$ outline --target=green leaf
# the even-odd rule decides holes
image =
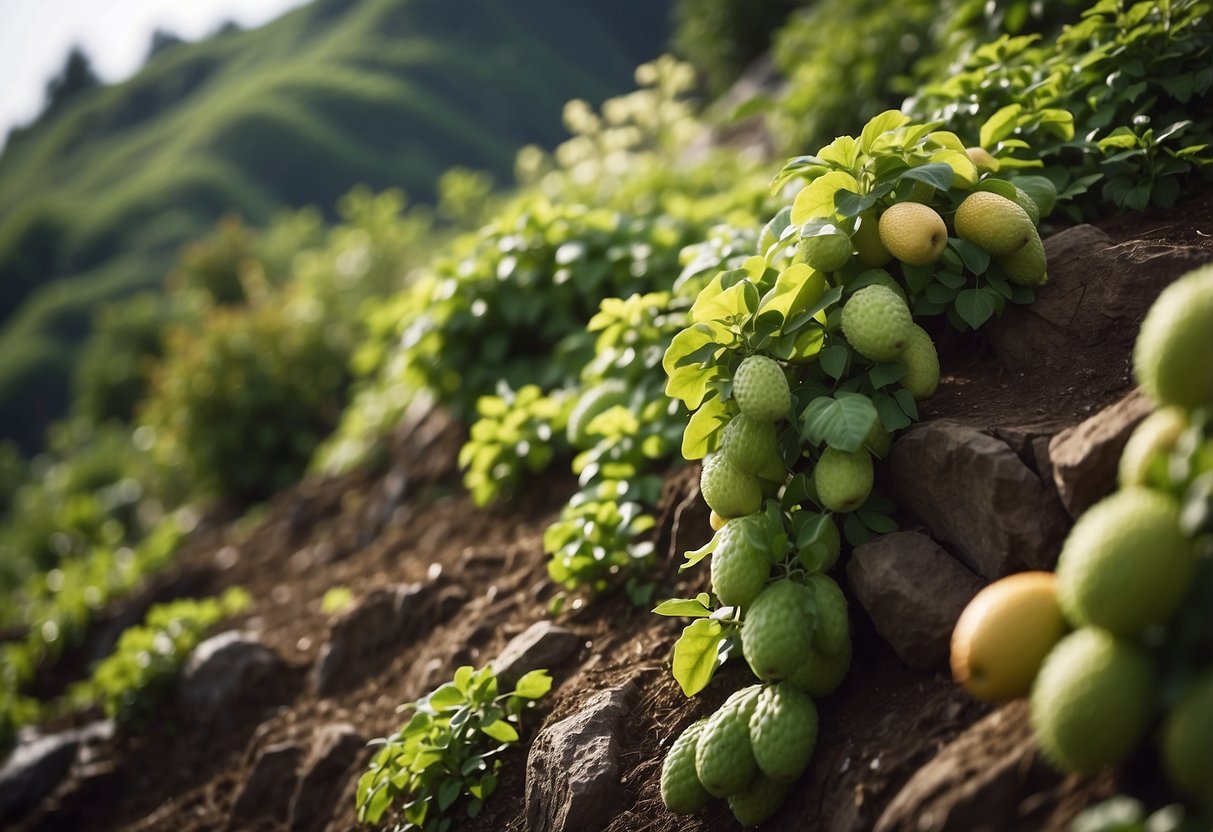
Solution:
[[[758,255],[765,255],[771,247],[778,243],[783,237],[784,231],[790,226],[791,206],[784,206],[764,227],[759,237],[758,250]]]
[[[943,163],[931,163],[908,169],[901,177],[901,180],[910,180],[927,184],[933,186],[941,191],[946,191],[951,187],[955,179],[955,172],[950,165]]]
[[[976,191],[991,192],[1010,200],[1014,201],[1017,195],[1014,184],[1006,180],[994,178],[987,178],[980,181],[972,190]]]
[[[865,153],[870,153],[877,138],[882,134],[896,130],[911,122],[910,117],[896,110],[887,110],[871,118],[864,127],[860,137],[860,149]]]
[[[819,363],[826,374],[835,379],[840,379],[846,370],[850,355],[849,351],[845,346],[834,344],[821,350],[819,357]]]
[[[438,712],[450,710],[460,707],[467,702],[467,696],[454,683],[447,683],[436,689],[428,698],[429,707]]]
[[[513,695],[524,699],[533,700],[541,698],[552,688],[553,680],[546,669],[537,669],[527,673],[518,680]]]
[[[971,272],[978,275],[982,274],[988,269],[990,262],[990,254],[973,242],[958,238],[951,238],[948,245],[956,250],[962,259],[966,268]],[[959,288],[955,286],[951,288]]]
[[[825,291],[826,281],[825,275],[814,270],[804,263],[795,264],[780,272],[775,284],[763,299],[760,308],[760,316],[772,312],[779,312],[785,322],[796,312],[816,305],[821,299]]]
[[[979,141],[982,148],[993,148],[998,142],[1012,134],[1018,122],[1018,118],[1024,108],[1019,104],[1009,104],[996,112],[980,127]]]
[[[439,810],[444,812],[452,805],[462,792],[463,788],[462,780],[458,778],[449,777],[444,779],[438,790],[437,796]]]
[[[696,550],[686,552],[684,556],[685,562],[680,566],[679,571],[680,572],[692,567],[714,552],[716,546],[719,540],[718,536],[713,536],[705,545]],[[702,594],[696,597],[702,597]]]
[[[702,403],[698,410],[692,415],[684,431],[681,449],[684,458],[688,460],[701,459],[715,448],[717,436],[730,421],[731,415],[728,404],[718,396],[712,396]]]
[[[519,737],[518,733],[514,727],[504,720],[498,720],[490,724],[481,726],[481,732],[498,741],[504,743],[509,743],[517,741]]]
[[[858,517],[869,530],[877,534],[887,534],[897,530],[897,524],[892,518],[885,514],[874,511],[866,511],[861,509],[857,513]]]
[[[687,697],[694,696],[705,688],[710,681],[718,665],[718,648],[725,637],[723,624],[718,619],[697,619],[686,627],[674,647],[672,669],[673,675]]]
[[[862,394],[839,394],[835,397],[819,397],[810,403],[803,416],[803,434],[807,440],[815,445],[825,444],[843,451],[852,452],[860,449],[868,433],[878,418],[878,414],[871,400]]]
[[[707,606],[711,597],[706,593],[701,593],[693,599],[669,599],[664,601],[651,611],[655,614],[672,617],[709,617],[713,611]]]
[[[886,362],[875,365],[869,372],[868,376],[873,388],[879,389],[901,379],[906,374],[904,365],[894,362]]]
[[[873,206],[879,198],[876,193],[859,194],[842,188],[835,193],[835,212],[837,216],[849,218],[858,216]]]
[[[985,289],[969,289],[960,292],[955,298],[954,307],[960,318],[974,330],[978,329],[993,316],[996,309],[996,304]]]
[[[902,410],[895,399],[887,393],[879,389],[871,397],[880,419],[882,426],[886,431],[891,433],[909,426],[913,422]]]
[[[860,190],[858,182],[850,174],[835,170],[820,176],[800,191],[795,199],[792,207],[791,220],[793,224],[801,225],[813,218],[832,218],[836,213],[835,196],[838,191],[845,190],[856,192]]]

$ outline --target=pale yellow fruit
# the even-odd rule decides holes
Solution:
[[[711,511],[709,517],[709,523],[711,528],[715,531],[719,531],[724,527],[728,520],[715,512],[716,511]]]
[[[951,667],[954,678],[978,699],[997,701],[1027,695],[1044,659],[1065,633],[1066,626],[1058,600],[1055,574],[1048,572],[1025,572],[1009,576],[987,586],[972,599],[962,613],[954,629],[951,642]]]
[[[930,336],[921,326],[913,325],[905,346],[897,360],[904,366],[905,373],[899,382],[911,393],[915,400],[925,400],[935,393],[940,379],[940,367],[939,358],[934,344]]]
[[[882,242],[880,237],[877,218],[874,208],[860,215],[858,227],[852,236],[852,242],[859,258],[866,265],[873,267],[879,267],[884,265],[892,259],[892,255]]]
[[[1035,236],[1038,240],[1033,222],[1025,210],[1013,201],[994,193],[982,191],[969,194],[957,209],[954,220],[957,236],[972,242],[999,259],[1013,254],[1026,247]]]
[[[902,202],[889,207],[880,218],[878,227],[880,239],[886,249],[896,258],[909,265],[927,266],[936,262],[943,253],[947,244],[947,228],[941,216],[929,206],[912,202]]]

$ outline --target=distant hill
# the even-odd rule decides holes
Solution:
[[[351,185],[402,186],[416,202],[431,198],[438,175],[455,164],[492,171],[500,181],[509,181],[515,152],[524,143],[555,144],[564,134],[560,117],[564,101],[578,96],[595,102],[632,87],[632,69],[662,51],[669,36],[669,0],[614,0],[608,3],[574,0],[319,0],[256,30],[227,29],[202,42],[161,45],[137,76],[122,84],[86,89],[30,127],[14,131],[0,158],[0,435],[37,448],[45,422],[65,412],[74,355],[98,303],[159,284],[181,244],[206,232],[220,215],[233,210],[258,225],[282,209],[310,204],[327,211]]]

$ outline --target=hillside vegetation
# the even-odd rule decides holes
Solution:
[[[402,187],[416,201],[431,201],[439,174],[456,164],[489,171],[508,181],[516,150],[526,143],[553,145],[563,134],[559,116],[564,102],[575,96],[597,101],[628,86],[634,65],[659,53],[667,37],[668,3],[623,2],[610,4],[517,2],[448,4],[439,0],[320,0],[257,30],[228,29],[202,42],[164,47],[128,82],[83,92],[30,127],[15,131],[0,158],[0,416],[5,434],[30,448],[40,446],[43,425],[66,408],[70,368],[97,304],[160,283],[182,243],[201,236],[222,213],[236,212],[258,226],[286,208],[313,205],[328,211],[352,184]]]

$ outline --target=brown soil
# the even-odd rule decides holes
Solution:
[[[150,603],[181,594],[204,595],[243,585],[255,599],[249,611],[230,625],[254,631],[291,666],[274,707],[243,709],[226,729],[191,726],[170,701],[142,733],[121,731],[91,766],[77,772],[17,828],[196,832],[224,829],[235,796],[259,750],[288,739],[308,748],[317,728],[348,721],[366,738],[389,735],[400,723],[396,708],[448,679],[458,665],[487,663],[513,637],[544,617],[555,588],[548,582],[541,535],[577,485],[559,464],[506,507],[478,511],[461,489],[454,459],[465,435],[438,411],[403,424],[378,470],[303,483],[272,500],[260,522],[207,526],[189,538],[176,566],[136,597],[108,610],[96,639],[39,682],[48,693],[83,673],[121,623],[137,619]],[[779,814],[765,828],[780,830],[870,830],[886,805],[925,762],[991,709],[968,698],[945,675],[916,672],[900,663],[853,603],[856,661],[842,688],[820,704],[821,733],[813,765]],[[734,688],[751,682],[742,662],[731,662],[702,696],[685,699],[668,672],[668,659],[682,622],[652,615],[616,594],[570,610],[557,619],[585,639],[575,658],[552,670],[557,683],[541,710],[526,721],[523,746],[543,720],[568,716],[596,691],[636,679],[642,695],[622,738],[622,778],[627,807],[609,823],[610,832],[737,830],[722,800],[697,817],[675,817],[662,806],[657,783],[664,752],[685,725],[716,707]],[[1044,420],[1057,426],[1072,424],[1121,395],[1130,386],[1125,345],[1112,345],[1103,364],[1086,368],[1088,385],[1062,374],[1031,378],[1004,370],[979,338],[954,337],[940,343],[948,377],[922,415],[999,428]],[[426,622],[412,637],[367,658],[343,691],[321,699],[304,679],[328,635],[330,617],[321,610],[322,596],[333,586],[349,586],[356,598],[386,584],[421,583]],[[706,569],[677,574],[681,551],[700,545],[710,534],[694,468],[670,473],[660,511],[658,596],[691,594],[705,588]],[[1078,809],[1115,789],[1112,779],[1046,779],[1022,784],[1015,817],[990,818],[993,829],[1059,829]],[[1106,224],[1118,241],[1147,228],[1150,240],[1213,248],[1213,199],[1206,197],[1159,215]],[[479,819],[455,827],[476,832],[525,829],[524,748],[506,754],[501,784]],[[350,769],[326,828],[355,829],[353,783],[366,755]],[[259,829],[287,829],[285,819]]]

